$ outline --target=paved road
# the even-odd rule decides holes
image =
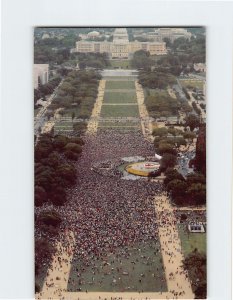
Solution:
[[[178,162],[178,170],[186,179],[186,176],[190,173],[194,172],[193,168],[190,168],[189,165],[190,160],[194,158],[195,156],[195,150],[194,150],[183,153],[177,160]]]
[[[46,102],[45,104],[40,110],[37,115],[34,119],[34,134],[38,136],[40,133],[39,128],[42,128],[44,126],[47,119],[45,115],[49,106],[50,105],[57,94],[57,91],[59,87],[62,83],[64,79],[62,79],[59,85],[55,88],[53,93]]]

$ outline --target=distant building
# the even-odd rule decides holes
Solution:
[[[49,78],[49,64],[34,64],[34,89],[37,89],[39,85],[39,83],[42,84],[42,85],[47,83]]]
[[[194,65],[193,66],[195,71],[200,72],[206,72],[206,64],[204,63],[194,63]]]
[[[151,55],[162,55],[167,54],[166,43],[162,42],[141,42],[137,41],[129,42],[128,35],[126,28],[116,28],[113,34],[113,41],[111,42],[105,41],[101,42],[93,41],[85,41],[83,40],[76,42],[76,48],[71,51],[76,52],[89,53],[93,52],[98,53],[108,53],[110,58],[115,59],[128,59],[135,51],[142,50],[149,51]]]
[[[92,31],[87,34],[88,38],[95,38],[100,36],[100,33],[96,31]]]
[[[50,35],[47,33],[43,33],[42,38],[42,39],[46,39],[50,38]]]
[[[150,38],[153,38],[158,41],[161,40],[162,42],[164,38],[170,39],[169,40],[172,42],[177,39],[182,37],[183,38],[190,40],[192,33],[187,31],[187,29],[181,28],[159,28],[155,30],[154,34],[151,33],[149,34]]]

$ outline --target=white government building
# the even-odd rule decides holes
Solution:
[[[113,42],[105,41],[100,42],[96,41],[85,41],[83,40],[76,42],[76,48],[71,50],[74,52],[89,53],[93,52],[98,53],[108,53],[111,59],[128,59],[135,52],[139,50],[143,50],[148,51],[152,55],[163,55],[167,54],[166,43],[162,41],[143,42],[135,41],[129,42],[128,34],[126,28],[116,28],[113,34]]]
[[[188,40],[190,40],[192,35],[192,33],[187,31],[187,29],[183,28],[158,28],[151,32],[144,33],[136,35],[133,36],[140,36],[145,37],[151,40],[156,41],[163,41],[165,37],[166,38],[173,42],[177,39],[180,38],[184,38]]]
[[[34,89],[37,89],[40,81],[41,84],[46,84],[48,82],[49,76],[49,64],[34,64]]]

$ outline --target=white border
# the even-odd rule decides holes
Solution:
[[[204,25],[208,27],[208,116],[207,120],[208,126],[208,240],[208,299],[217,300],[227,300],[231,298],[231,195],[232,173],[232,99],[233,33],[233,2],[213,2],[187,1],[183,2],[167,1],[160,2],[151,0],[118,0],[114,1],[104,0],[64,0],[2,0],[2,45],[1,58],[2,66],[1,71],[0,134],[1,139],[0,154],[1,185],[0,196],[0,298],[18,298],[29,299],[34,297],[33,274],[33,113],[32,89],[33,37],[33,25],[52,26],[68,26],[135,25],[139,26],[148,25]]]

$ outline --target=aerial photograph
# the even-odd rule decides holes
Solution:
[[[153,27],[34,27],[34,59],[33,63],[34,103],[34,205],[35,299],[100,300],[207,299],[207,230],[206,205],[206,27],[158,27]]]

